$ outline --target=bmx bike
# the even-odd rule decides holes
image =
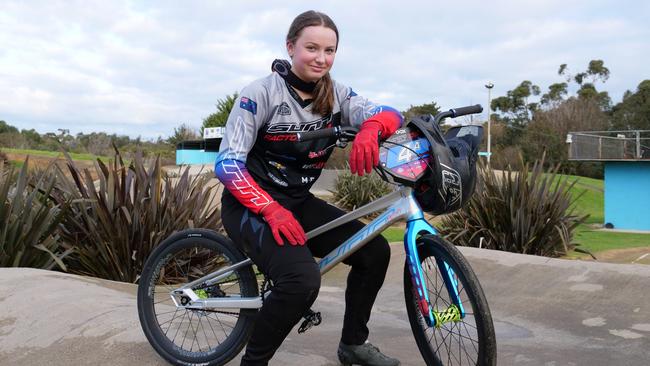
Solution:
[[[319,261],[322,276],[387,228],[400,220],[407,221],[404,236],[405,263],[403,280],[406,310],[414,338],[426,365],[496,365],[496,344],[493,324],[488,304],[477,277],[460,251],[439,235],[438,231],[426,221],[412,185],[429,167],[428,141],[405,127],[380,144],[380,163],[376,171],[386,180],[396,184],[393,192],[307,233],[308,239],[324,233],[348,222],[375,212],[382,212],[377,217]],[[261,274],[256,274],[253,262],[227,237],[206,229],[189,229],[173,234],[157,246],[147,260],[140,277],[137,296],[138,314],[143,331],[151,345],[168,362],[178,365],[223,365],[238,355],[251,335],[255,316],[273,285]],[[337,145],[342,146],[353,139],[355,131],[337,127],[301,133],[298,140],[337,136]],[[482,112],[481,105],[475,105],[442,112],[427,120],[437,126],[444,118]],[[476,145],[481,140],[481,126],[464,126],[451,128],[445,136],[469,134]],[[299,332],[321,322],[320,314],[309,310]]]

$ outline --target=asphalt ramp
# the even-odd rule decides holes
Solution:
[[[598,365],[650,365],[650,266],[634,264],[613,264],[555,259],[471,248],[461,248],[477,273],[488,298],[496,328],[499,365]],[[166,365],[148,344],[140,328],[136,306],[135,285],[35,269],[0,268],[0,365]],[[344,308],[344,290],[347,267],[341,265],[325,276],[319,297],[314,308],[323,314],[323,323],[304,334],[293,331],[273,359],[270,365],[338,365],[336,354]],[[393,243],[392,259],[386,281],[378,297],[369,326],[371,330],[370,340],[384,352],[401,360],[403,365],[423,365],[411,333],[404,306],[402,283],[404,253],[401,244]],[[238,366],[239,358],[230,363]]]

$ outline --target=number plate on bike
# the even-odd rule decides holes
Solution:
[[[408,128],[400,128],[392,136],[382,143],[379,160],[383,168],[391,175],[401,181],[414,182],[424,175],[426,171],[430,157],[429,142],[415,131]]]

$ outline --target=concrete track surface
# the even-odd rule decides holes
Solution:
[[[608,365],[650,365],[650,266],[629,264],[611,264],[551,259],[469,248],[462,248],[480,278],[492,311],[497,335],[499,365]],[[134,285],[39,270],[2,268],[0,272],[0,365],[165,365],[163,361],[148,344],[138,322]],[[344,285],[347,267],[341,265],[325,276],[315,309],[323,313],[324,323],[300,336],[294,329],[270,365],[338,365],[336,350],[342,321]],[[394,243],[392,260],[387,279],[376,304],[371,321],[371,341],[387,353],[402,360],[403,365],[423,365],[411,333],[404,306],[402,283],[404,255],[401,245]],[[232,365],[240,363],[237,358]]]

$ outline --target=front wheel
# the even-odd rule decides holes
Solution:
[[[435,314],[437,325],[432,327],[427,324],[420,310],[408,267],[405,267],[404,280],[406,306],[410,324],[418,347],[427,365],[496,365],[496,343],[493,324],[487,301],[476,276],[467,261],[456,247],[441,238],[433,236],[424,236],[418,240],[418,251],[421,262],[421,267],[429,298],[429,307]],[[461,305],[460,307],[452,299],[457,295],[450,293],[449,288],[455,288]],[[445,277],[451,278],[451,287],[445,283]],[[460,315],[463,308],[465,317]]]
[[[143,330],[150,343],[157,352],[170,363],[177,365],[199,364],[206,365],[224,365],[238,354],[249,339],[257,309],[224,309],[220,308],[192,309],[176,305],[171,295],[171,291],[220,269],[245,260],[245,256],[239,251],[229,239],[208,230],[193,229],[175,234],[163,242],[152,252],[145,265],[139,281],[137,298],[139,319]],[[235,270],[231,275],[216,283],[208,285],[202,284],[194,286],[192,290],[202,298],[231,297],[251,297],[258,296],[257,281],[250,265]],[[180,303],[190,300],[181,298]]]

